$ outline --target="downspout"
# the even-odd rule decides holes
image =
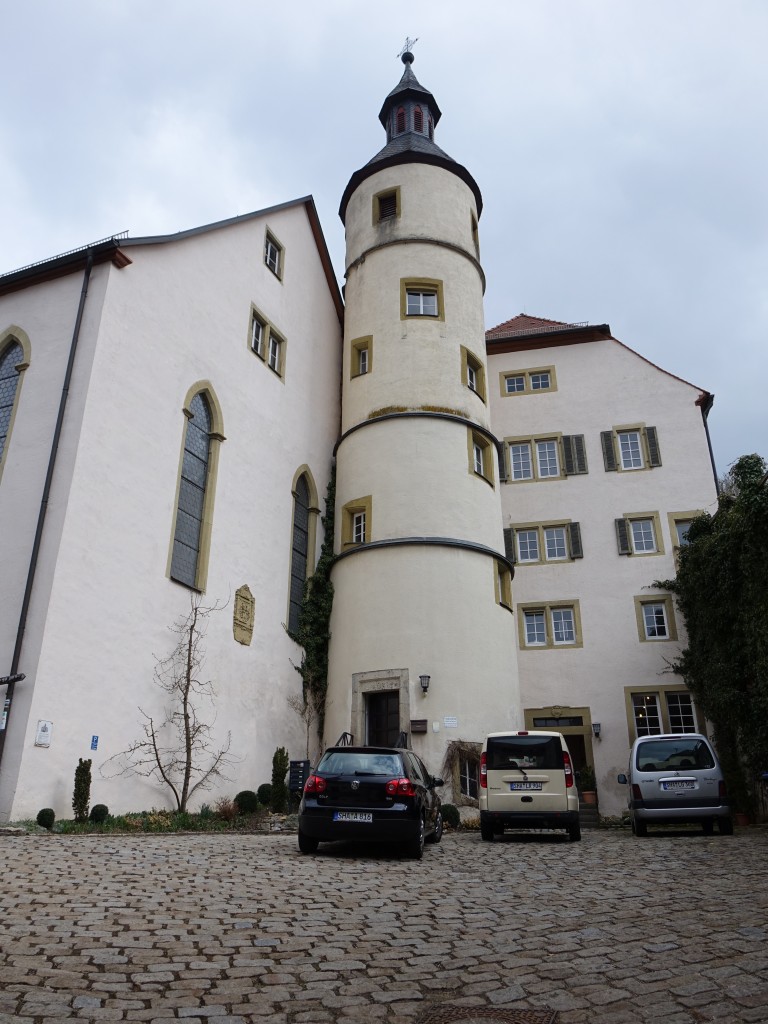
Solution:
[[[720,483],[717,472],[712,444],[708,423],[708,415],[714,402],[714,395],[708,392],[706,396],[702,396],[700,403],[704,427],[717,494],[720,495]]]
[[[11,678],[18,673],[22,648],[48,506],[59,445],[69,393],[91,272],[93,267],[93,252],[89,249],[74,328],[51,448],[26,583],[17,631],[10,673]],[[7,685],[5,726],[0,732],[0,768],[11,714],[15,683],[11,681]]]

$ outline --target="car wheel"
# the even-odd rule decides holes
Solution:
[[[299,830],[298,835],[298,843],[299,849],[302,854],[311,854],[316,852],[318,848],[319,840],[313,837],[311,837]]]
[[[633,818],[632,823],[632,831],[636,837],[647,837],[647,825],[643,822]]]
[[[573,825],[568,827],[568,831],[569,841],[573,842],[581,840],[581,832],[580,825],[581,824],[577,823]]]
[[[712,835],[714,831],[714,823],[712,819],[706,819],[702,821],[702,829],[704,834],[708,836]]]
[[[425,840],[425,828],[423,818],[419,818],[417,836],[412,840],[408,846],[408,855],[414,859],[420,860],[423,856]]]
[[[492,827],[488,825],[481,823],[481,836],[483,840],[489,842],[493,841],[494,837],[494,831]]]
[[[443,821],[441,812],[439,810],[436,815],[434,830],[428,839],[429,842],[436,844],[440,842],[443,834]]]
[[[718,819],[718,829],[720,835],[733,835],[733,830],[734,830],[732,817],[722,817]]]

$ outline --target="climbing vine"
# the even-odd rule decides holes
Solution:
[[[330,622],[334,590],[331,580],[331,571],[334,559],[335,483],[335,466],[329,480],[325,501],[325,514],[321,519],[324,530],[324,537],[315,571],[305,583],[297,630],[288,634],[304,649],[300,665],[294,666],[301,676],[304,706],[313,708],[319,739],[323,734],[328,677],[328,654],[330,638]]]
[[[714,515],[704,514],[692,522],[687,534],[688,543],[681,548],[677,577],[658,584],[672,591],[685,619],[689,644],[671,668],[683,677],[699,708],[713,724],[718,747],[733,795],[743,810],[749,810],[760,773],[768,769],[768,606],[768,478],[765,461],[756,454],[740,457],[727,477]]]

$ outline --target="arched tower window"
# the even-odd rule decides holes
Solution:
[[[299,478],[294,489],[292,546],[288,630],[297,632],[304,588],[307,577],[309,544],[310,510],[310,493],[306,477],[303,473]]]
[[[2,465],[5,451],[10,433],[11,422],[15,406],[19,383],[24,365],[24,353],[21,343],[14,337],[10,337],[9,342],[4,348],[0,339],[0,468]]]
[[[417,105],[414,109],[414,130],[419,133],[423,133],[424,127],[423,113],[421,106]]]
[[[213,510],[213,500],[219,444],[224,438],[220,428],[220,417],[212,391],[198,387],[190,392],[191,396],[184,406],[186,422],[169,576],[174,580],[199,590],[204,589]]]
[[[395,128],[396,134],[401,134],[405,132],[406,128],[406,115],[405,108],[401,106],[397,109],[395,117]]]

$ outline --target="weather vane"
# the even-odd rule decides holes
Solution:
[[[398,54],[397,57],[400,58],[407,52],[411,52],[412,48],[418,40],[418,37],[414,39],[410,39],[409,37],[406,37],[405,45]]]

